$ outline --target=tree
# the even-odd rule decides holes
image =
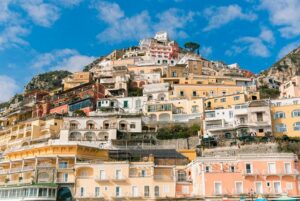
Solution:
[[[195,42],[186,42],[184,45],[185,49],[190,52],[195,52],[197,49],[197,54],[199,54],[199,52],[200,44],[199,44]]]

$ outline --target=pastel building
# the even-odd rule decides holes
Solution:
[[[275,197],[279,197],[282,193],[286,193],[290,196],[299,196],[300,192],[299,185],[299,162],[296,155],[289,153],[270,153],[266,154],[244,154],[228,156],[199,157],[188,165],[193,183],[193,190],[190,196],[216,200],[226,196],[229,199],[238,199],[242,196],[250,198],[250,194],[254,195],[254,198],[259,195],[269,198]]]
[[[295,76],[288,81],[281,84],[279,88],[280,92],[280,98],[289,98],[300,97],[300,76],[298,75],[296,76]]]
[[[269,102],[264,100],[259,100],[232,106],[232,108],[226,109],[209,110],[205,111],[205,118],[203,122],[203,130],[204,136],[217,136],[227,138],[231,138],[237,136],[251,135],[259,136],[263,136],[271,134],[272,130],[271,115]]]
[[[289,99],[285,99],[271,100],[272,106],[271,105],[272,124],[272,128],[273,134],[277,137],[281,137],[284,135],[286,135],[290,137],[300,137],[300,98],[287,98]]]

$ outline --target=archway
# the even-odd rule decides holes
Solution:
[[[59,189],[58,188],[57,197],[57,201],[70,201],[74,200],[72,198],[72,194],[69,188],[67,187],[63,187]]]

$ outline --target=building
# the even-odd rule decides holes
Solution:
[[[190,196],[214,200],[221,199],[226,196],[229,200],[234,199],[240,199],[241,195],[251,200],[251,194],[254,197],[261,195],[269,199],[280,196],[280,194],[284,192],[291,196],[299,196],[299,162],[296,155],[289,153],[278,153],[258,154],[260,155],[254,154],[244,154],[228,156],[199,157],[191,163],[188,166],[193,184],[193,190]]]
[[[279,88],[280,92],[280,98],[289,98],[300,97],[300,76],[296,75],[298,76],[295,76],[290,80],[286,82],[281,84]]]
[[[230,139],[232,138],[246,136],[269,136],[272,132],[271,114],[270,107],[268,101],[262,100],[256,101],[251,101],[247,103],[231,106],[233,107],[228,109],[206,110],[205,113],[205,118],[203,122],[203,129],[204,137],[213,136],[220,138]]]
[[[88,83],[92,81],[92,74],[89,72],[76,72],[72,74],[63,79],[64,90],[67,90],[81,85],[84,84]]]
[[[211,110],[218,109],[222,109],[231,108],[233,105],[246,103],[246,102],[254,100],[258,100],[260,99],[260,95],[259,92],[246,92],[242,93],[226,95],[219,96],[208,98],[205,99],[205,103],[206,109]]]
[[[272,128],[273,134],[277,137],[281,137],[284,135],[286,135],[290,137],[300,137],[300,98],[287,98],[289,99],[285,99],[271,100],[272,106],[271,105],[272,124]]]

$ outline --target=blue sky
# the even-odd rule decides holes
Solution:
[[[172,39],[177,40],[181,46],[187,41],[195,41],[201,44],[201,54],[212,60],[220,60],[230,63],[237,62],[244,68],[254,72],[259,72],[272,64],[279,58],[300,44],[300,0],[294,0],[209,0],[111,0],[107,1],[97,0],[0,0],[0,102],[8,100],[14,93],[22,91],[25,84],[36,74],[57,69],[65,69],[71,71],[78,71],[83,66],[98,57],[107,54],[114,49],[118,49],[137,44],[139,39],[152,36],[157,31],[168,31]]]

